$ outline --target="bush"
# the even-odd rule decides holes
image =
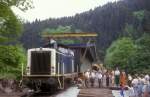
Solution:
[[[106,67],[112,68],[116,68],[114,67],[118,66],[122,69],[126,69],[128,66],[128,61],[135,52],[136,50],[136,46],[135,48],[134,41],[130,38],[122,38],[116,41],[108,48],[105,58],[104,63],[105,61]]]
[[[22,64],[26,64],[26,58],[24,49],[20,46],[19,45],[13,46],[9,45],[11,46],[2,46],[1,44],[0,49],[0,54],[1,52],[0,57],[0,69],[1,67],[0,71],[0,75],[1,75],[0,77],[7,77],[5,78],[9,77],[8,78],[11,76],[12,77],[19,78],[21,75],[21,66]]]

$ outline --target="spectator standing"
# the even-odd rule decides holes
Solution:
[[[118,68],[116,68],[115,73],[115,83],[118,88],[119,84],[120,72]]]
[[[139,96],[138,89],[138,81],[139,83],[137,76],[134,76],[134,79],[132,80],[133,90],[134,88],[135,97],[139,97],[138,94]]]
[[[88,87],[89,85],[90,74],[90,70],[89,69],[85,72],[84,77],[85,75],[85,86]]]
[[[111,75],[111,81],[112,87],[114,87],[115,81],[115,77],[114,70],[112,70]]]
[[[134,90],[132,84],[129,84],[128,89],[128,93],[129,97],[135,97],[135,95]]]
[[[144,81],[143,79],[143,75],[139,76],[138,77],[138,91],[139,97],[142,97],[142,91],[144,84],[145,79]]]
[[[109,84],[110,80],[109,82],[110,78],[109,71],[107,71],[106,74],[106,86],[109,87]]]
[[[103,70],[102,79],[102,84],[104,88],[106,85],[106,74],[107,70],[105,69]]]
[[[99,89],[101,86],[102,88],[102,73],[103,72],[99,71],[97,72],[96,73],[96,77],[98,80]]]
[[[124,71],[122,71],[120,75],[120,85],[123,87],[125,87],[126,83],[126,75]]]
[[[146,74],[145,79],[144,85],[142,91],[143,92],[142,97],[150,97],[150,84],[149,79],[150,81],[149,75],[147,75]]]
[[[128,75],[128,85],[131,86],[132,78],[132,77],[129,73]]]
[[[95,72],[93,69],[90,73],[90,75],[91,87],[94,87],[95,79],[95,75],[96,77]]]

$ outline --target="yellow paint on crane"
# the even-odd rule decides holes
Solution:
[[[59,38],[72,37],[94,37],[98,36],[97,33],[92,33],[94,32],[88,33],[82,32],[84,33],[53,33],[46,35],[42,35],[43,38]]]

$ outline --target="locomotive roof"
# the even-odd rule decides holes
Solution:
[[[94,44],[66,44],[66,46],[68,46],[70,48],[83,48],[90,47],[94,47],[96,45]]]
[[[73,49],[78,49],[90,47],[94,47],[96,45],[94,44],[82,44],[84,43],[76,44],[63,44],[57,43],[57,46],[60,47],[68,48]],[[48,43],[43,46],[45,47],[52,47],[54,45],[52,44]]]
[[[85,57],[89,59],[91,62],[97,60],[95,59],[96,57],[95,44],[90,44],[92,43],[88,44],[63,44],[57,43],[57,47],[60,47],[74,50],[78,51],[82,51],[79,53],[83,52],[82,53],[86,52]],[[54,45],[55,44],[46,43],[48,44],[44,45],[44,47],[53,47]]]

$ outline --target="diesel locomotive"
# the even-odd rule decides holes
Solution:
[[[61,47],[55,48],[51,48],[47,47],[45,48],[33,48],[28,50],[27,59],[27,65],[25,74],[23,74],[23,82],[31,89],[36,90],[34,91],[39,91],[39,90],[44,92],[53,91],[59,89],[63,89],[65,88],[67,83],[71,83],[72,80],[77,77],[78,71],[78,65],[75,64],[75,60],[74,51],[70,49]]]

